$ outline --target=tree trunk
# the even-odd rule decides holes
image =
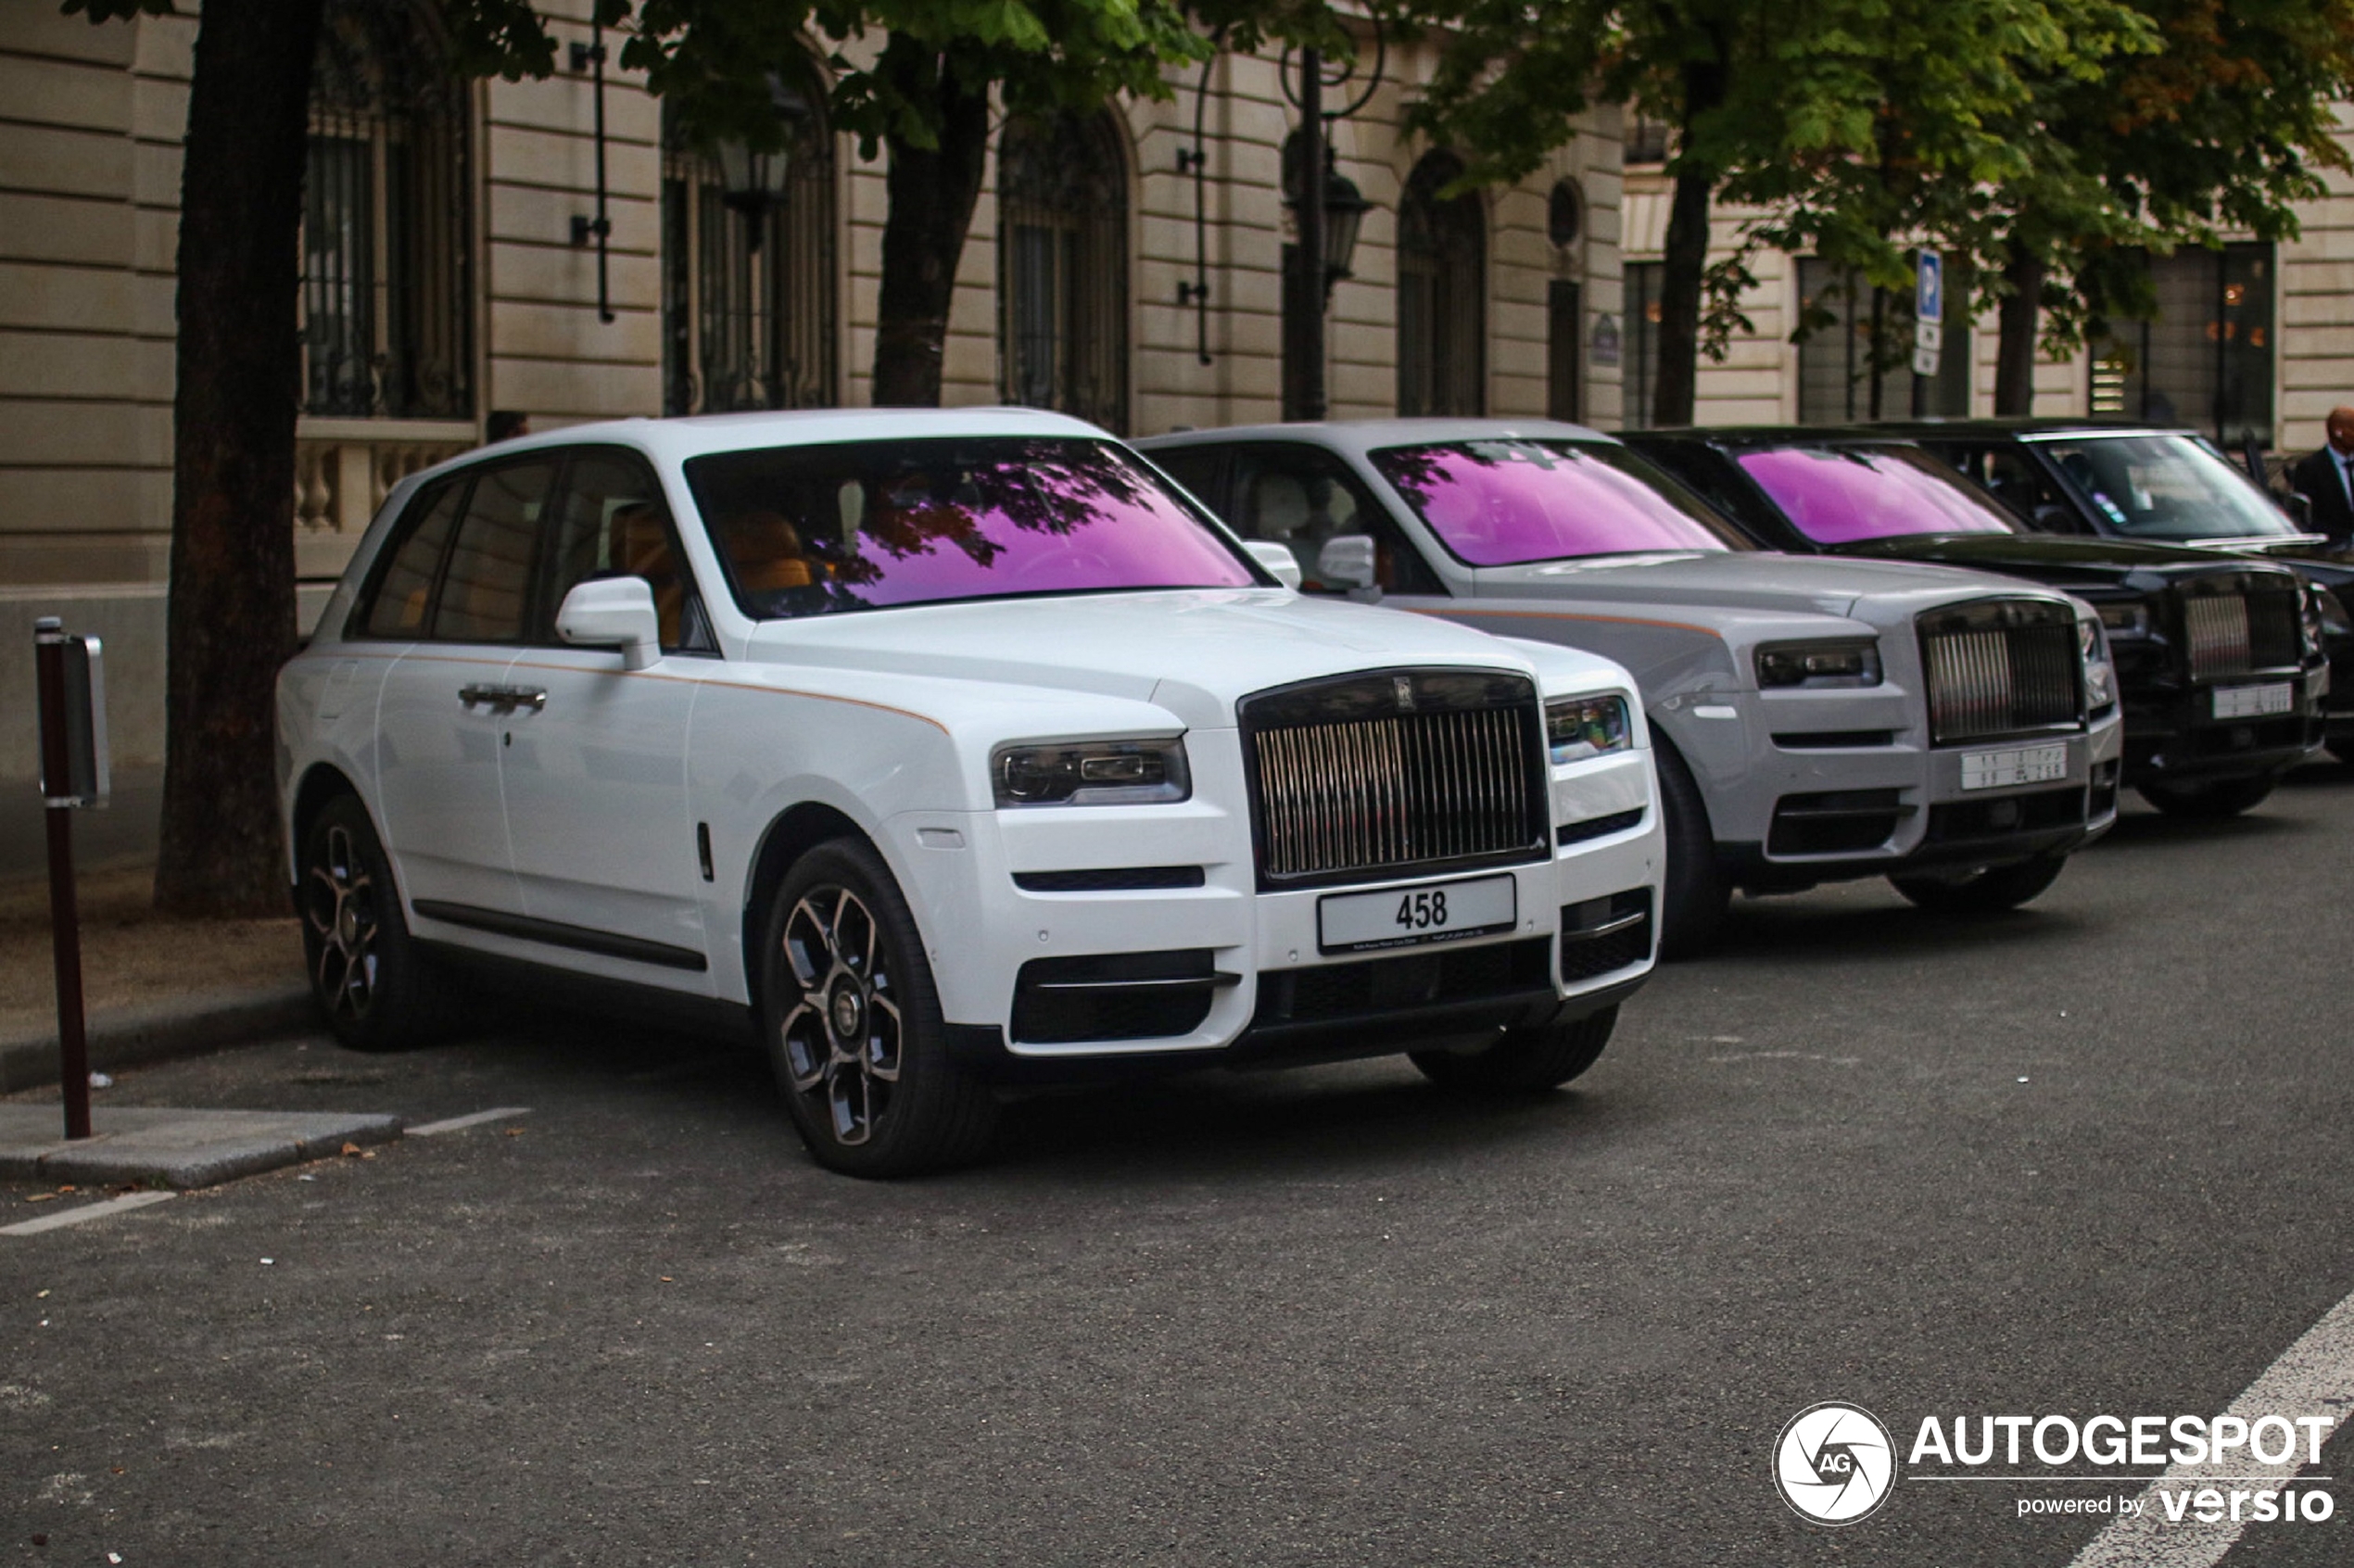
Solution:
[[[988,139],[987,93],[966,91],[953,72],[933,64],[930,90],[938,103],[939,145],[931,148],[918,147],[900,136],[888,137],[887,214],[883,238],[872,397],[875,406],[938,407],[941,403],[945,340],[956,274],[982,179]]]
[[[1715,181],[1713,172],[1688,171],[1678,173],[1675,182],[1662,271],[1658,340],[1659,360],[1651,418],[1654,426],[1688,425],[1694,420],[1701,306],[1710,237],[1709,209]]]
[[[209,916],[284,914],[288,895],[276,803],[273,712],[276,671],[294,647],[293,501],[299,378],[297,245],[305,167],[308,102],[323,0],[206,0],[196,43],[184,164],[178,255],[174,499],[168,624],[166,773],[155,901],[170,914]]]
[[[1651,422],[1656,426],[1689,424],[1694,419],[1701,314],[1710,240],[1710,204],[1718,171],[1690,159],[1689,153],[1698,120],[1723,104],[1726,87],[1721,40],[1716,60],[1696,62],[1684,68],[1681,126],[1661,280],[1659,354]]]
[[[2039,298],[2046,271],[2040,258],[2014,240],[2004,273],[2009,288],[2000,305],[1994,411],[1998,417],[2028,417],[2033,413],[2033,383],[2037,347]]]

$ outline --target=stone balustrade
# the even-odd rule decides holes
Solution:
[[[295,496],[297,578],[320,582],[338,577],[383,499],[403,477],[473,448],[480,440],[473,425],[464,423],[305,419],[297,429]]]

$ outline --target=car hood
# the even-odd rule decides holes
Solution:
[[[1556,598],[1599,604],[1664,606],[1776,614],[1812,613],[1882,621],[1937,604],[2020,589],[2018,583],[1990,575],[1935,565],[1793,555],[1771,551],[1726,551],[1605,556],[1487,569],[1478,574],[1481,598]]]
[[[1237,700],[1251,693],[1323,677],[1388,667],[1441,665],[1511,670],[1538,676],[1549,690],[1574,689],[1626,682],[1626,673],[1605,659],[1563,649],[1543,659],[1482,632],[1420,615],[1272,588],[1179,590],[957,602],[764,623],[749,640],[748,658],[780,664],[918,676],[1120,697],[1153,702],[1199,728],[1231,727]]]
[[[1875,559],[1894,559],[1963,567],[2021,576],[2068,592],[2124,588],[2145,593],[2177,580],[2249,571],[2248,562],[2187,547],[2103,537],[2070,538],[1991,534],[1913,535],[1838,546],[1841,555]]]

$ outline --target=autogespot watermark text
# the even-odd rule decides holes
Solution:
[[[2334,1498],[2322,1481],[2298,1482],[2295,1470],[2317,1463],[2336,1417],[2269,1414],[2251,1421],[2236,1416],[2092,1416],[2080,1423],[2065,1415],[1953,1417],[1949,1427],[1934,1416],[1922,1419],[1905,1464],[1912,1480],[1931,1480],[1989,1466],[2093,1467],[2092,1474],[2057,1475],[2029,1471],[1999,1479],[2062,1484],[2104,1479],[2105,1467],[2184,1467],[2174,1476],[2118,1476],[2135,1490],[2088,1497],[2026,1496],[2015,1499],[2016,1515],[2134,1513],[2154,1498],[2170,1523],[2322,1523],[2334,1515]],[[2242,1466],[2290,1472],[2280,1475],[2209,1476],[2196,1473],[2200,1469]]]
[[[2020,1488],[2005,1500],[2016,1518],[2059,1515],[2129,1518],[2147,1513],[2165,1524],[2322,1524],[2335,1516],[2329,1476],[2300,1473],[2318,1464],[2337,1416],[2284,1414],[2197,1416],[1932,1415],[1921,1419],[1901,1464],[1891,1431],[1861,1407],[1833,1402],[1808,1408],[1784,1427],[1775,1452],[1776,1481],[1784,1501],[1811,1523],[1834,1526],[1856,1524],[1879,1513],[1901,1483],[1971,1483]]]

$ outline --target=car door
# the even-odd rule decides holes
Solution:
[[[394,560],[371,605],[371,620],[415,638],[387,673],[378,706],[377,794],[383,828],[415,913],[426,918],[479,926],[518,914],[522,904],[512,867],[500,785],[499,695],[522,640],[541,520],[555,468],[550,459],[534,458],[473,469],[432,512]],[[449,537],[426,586],[418,584],[431,532],[446,526]]]
[[[1362,479],[1336,454],[1309,444],[1267,442],[1234,449],[1225,487],[1228,522],[1246,537],[1284,543],[1301,566],[1303,593],[1345,594],[1346,587],[1321,581],[1319,560],[1323,545],[1333,537],[1353,535],[1372,537],[1375,550],[1375,584],[1386,595],[1444,601],[1448,593],[1434,570]]]
[[[518,699],[500,722],[503,783],[513,862],[532,937],[549,945],[552,961],[678,989],[707,991],[707,958],[699,895],[707,850],[688,808],[686,747],[699,670],[716,662],[715,640],[682,558],[655,474],[641,458],[620,448],[582,448],[570,455],[550,521],[543,587],[527,647],[508,672]],[[565,647],[553,635],[554,616],[565,592],[581,581],[625,574],[648,580],[661,622],[662,658],[648,670],[629,672],[615,650]]]

